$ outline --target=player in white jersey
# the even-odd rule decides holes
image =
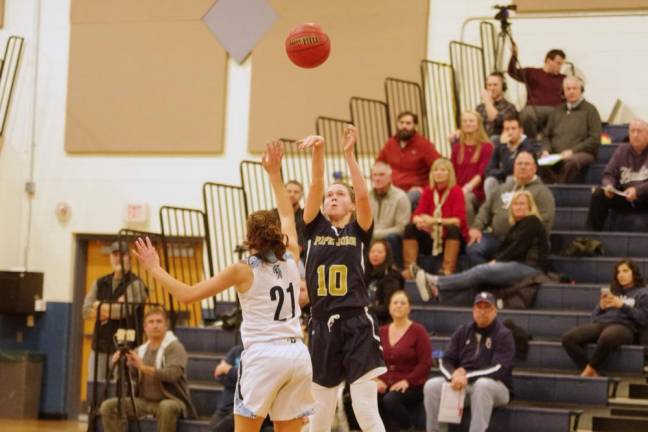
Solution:
[[[297,263],[299,251],[293,211],[281,177],[282,145],[275,141],[268,145],[262,160],[276,198],[279,219],[274,211],[258,211],[249,216],[247,222],[247,244],[252,254],[247,261],[231,265],[212,278],[190,286],[175,279],[162,269],[155,249],[148,238],[137,240],[135,253],[143,267],[181,302],[190,303],[212,296],[232,286],[236,288],[240,300],[243,316],[241,331],[244,348],[241,358],[234,408],[236,432],[258,431],[265,417],[269,413],[277,432],[295,432],[300,430],[303,424],[302,418],[313,413],[314,401],[311,390],[312,368],[309,354],[304,344],[300,323],[299,290],[300,277]]]

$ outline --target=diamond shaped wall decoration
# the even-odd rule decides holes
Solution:
[[[269,30],[278,17],[267,0],[217,0],[202,19],[214,36],[230,55],[240,63],[244,61],[265,32]]]

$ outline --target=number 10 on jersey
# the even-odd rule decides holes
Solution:
[[[346,265],[330,265],[328,273],[328,283],[327,285],[326,272],[326,265],[321,265],[317,267],[318,282],[317,295],[320,296],[325,296],[329,295],[334,296],[344,296],[347,292],[347,279],[348,269]]]

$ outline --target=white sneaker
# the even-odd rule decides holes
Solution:
[[[430,299],[430,290],[429,290],[426,276],[425,271],[420,270],[416,272],[415,278],[416,284],[419,294],[421,298],[424,302],[428,302]]]

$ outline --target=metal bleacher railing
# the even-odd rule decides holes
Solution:
[[[211,276],[237,261],[238,255],[243,248],[243,242],[245,238],[246,228],[245,224],[248,212],[247,208],[246,193],[242,187],[219,183],[206,182],[203,186],[203,203],[210,234],[208,240],[212,254],[213,270],[209,271]],[[232,288],[216,295],[216,301],[232,302],[236,300],[234,289]]]
[[[426,106],[427,124],[431,125],[431,133],[430,138],[439,152],[445,157],[450,157],[451,149],[446,137],[458,127],[458,106],[453,67],[449,64],[424,60],[421,64],[421,72]]]
[[[429,127],[425,113],[425,106],[423,93],[420,84],[410,81],[403,80],[395,78],[387,78],[385,81],[385,94],[388,108],[389,120],[392,130],[396,131],[397,118],[398,114],[404,111],[410,111],[417,115],[419,119],[419,131],[425,136],[429,136]]]
[[[352,97],[350,101],[351,122],[355,125],[358,130],[358,142],[356,146],[356,152],[359,164],[363,172],[368,175],[375,160],[385,141],[392,133],[392,128],[389,119],[389,113],[388,106],[384,101],[356,97]]]
[[[169,312],[169,316],[172,328],[174,328],[176,323],[174,305],[169,294],[141,265],[139,261],[131,252],[135,247],[134,242],[139,238],[143,238],[148,237],[155,248],[160,258],[161,265],[166,268],[166,253],[163,239],[161,234],[157,233],[127,229],[121,229],[118,234],[118,240],[122,250],[128,254],[130,265],[130,269],[143,283],[147,291],[147,300],[153,303],[160,304]]]
[[[325,177],[325,184],[328,184],[334,180],[338,180],[347,181],[349,175],[346,163],[343,157],[343,147],[341,141],[342,134],[345,126],[350,123],[350,120],[332,118],[328,117],[318,117],[316,121],[316,133],[324,138],[326,142]]]
[[[12,36],[8,39],[4,55],[1,62],[0,83],[0,141],[4,138],[10,104],[17,76],[18,67],[22,58],[24,38],[16,36]]]
[[[504,39],[499,37],[496,41],[495,28],[493,23],[482,21],[479,28],[481,45],[483,52],[484,69],[486,74],[499,70],[504,70],[503,63],[503,55],[504,47],[503,45]]]
[[[304,188],[307,188],[311,181],[311,175],[310,152],[302,151],[298,150],[298,144],[296,140],[283,138],[279,141],[283,142],[285,156],[283,161],[282,168],[283,177],[284,181],[295,180],[301,183]]]
[[[179,280],[190,285],[196,284],[206,278],[212,265],[210,246],[207,240],[209,236],[205,213],[201,210],[168,206],[164,206],[160,208],[159,214],[163,245],[165,250],[165,267],[170,274]],[[190,326],[197,326],[201,324],[204,318],[213,318],[212,314],[215,309],[214,299],[210,298],[187,305],[181,303],[169,296],[172,300],[173,308],[176,312],[176,320]],[[203,310],[207,314],[203,318]]]
[[[256,211],[261,210],[271,209],[275,207],[274,197],[269,183],[266,179],[264,171],[261,163],[257,161],[243,160],[240,164],[240,174],[241,184],[245,192],[246,204],[246,216]]]
[[[455,81],[457,90],[459,111],[471,110],[479,104],[481,92],[484,87],[486,73],[485,72],[483,51],[481,47],[460,42],[452,41],[449,46],[451,63],[455,73]]]

